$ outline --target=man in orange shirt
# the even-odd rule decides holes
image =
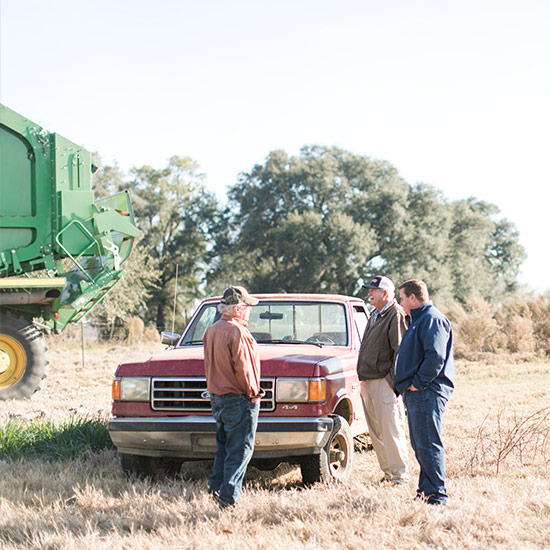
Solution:
[[[217,447],[212,474],[209,477],[209,491],[216,499],[222,508],[236,504],[239,500],[244,476],[249,462],[252,456],[261,398],[264,392],[260,387],[260,363],[257,343],[248,329],[248,321],[251,306],[256,305],[258,300],[249,295],[243,287],[233,286],[226,289],[218,309],[223,316],[207,330],[203,339],[205,372],[207,380],[207,387],[211,400],[212,413],[217,425],[216,437]]]

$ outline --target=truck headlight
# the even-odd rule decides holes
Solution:
[[[326,382],[324,378],[291,379],[279,378],[276,383],[276,402],[294,403],[321,402],[326,399]]]
[[[116,378],[113,380],[112,391],[112,397],[114,400],[125,401],[149,401],[150,397],[150,378],[134,377],[126,377],[124,378]]]

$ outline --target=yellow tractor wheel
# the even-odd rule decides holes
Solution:
[[[27,361],[26,353],[22,345],[16,339],[9,335],[0,332],[0,389],[11,386],[18,382],[23,376],[25,372]]]
[[[5,311],[0,311],[0,400],[23,398],[28,397],[38,389],[42,380],[46,376],[48,364],[47,355],[47,347],[42,335],[32,322],[17,314]]]

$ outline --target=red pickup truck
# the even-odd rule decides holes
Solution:
[[[259,345],[261,361],[261,384],[265,392],[261,405],[252,464],[261,469],[272,469],[282,462],[300,464],[304,484],[347,478],[352,473],[354,438],[367,432],[356,368],[358,352],[369,314],[362,299],[337,295],[305,294],[255,294],[260,301],[251,311],[249,328]],[[216,450],[215,423],[211,415],[204,371],[202,338],[206,330],[219,318],[219,297],[205,300],[198,306],[182,336],[164,332],[163,341],[174,347],[143,362],[124,363],[118,366],[113,383],[113,416],[108,425],[110,437],[120,453],[123,470],[140,475],[162,474],[175,471],[185,461],[213,459]]]

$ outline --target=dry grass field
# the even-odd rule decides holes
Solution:
[[[34,459],[0,463],[0,549],[201,549],[206,548],[333,549],[550,549],[550,362],[515,363],[489,355],[482,361],[457,364],[457,388],[444,415],[444,436],[447,452],[449,502],[446,507],[431,507],[413,500],[415,485],[395,487],[377,483],[381,476],[372,451],[356,455],[354,477],[348,484],[302,489],[297,469],[287,467],[268,474],[249,468],[241,505],[233,510],[220,511],[206,494],[207,463],[188,464],[177,478],[159,483],[126,479],[120,470],[116,453],[108,451],[65,462],[50,462]],[[0,423],[14,416],[32,420],[68,418],[72,415],[109,415],[111,378],[118,362],[148,354],[146,348],[135,349],[119,345],[95,346],[86,350],[86,365],[82,367],[79,346],[56,342],[51,351],[51,371],[43,389],[27,402],[1,402]],[[418,471],[411,449],[410,456],[413,478]],[[158,344],[148,344],[148,350],[161,348]]]

